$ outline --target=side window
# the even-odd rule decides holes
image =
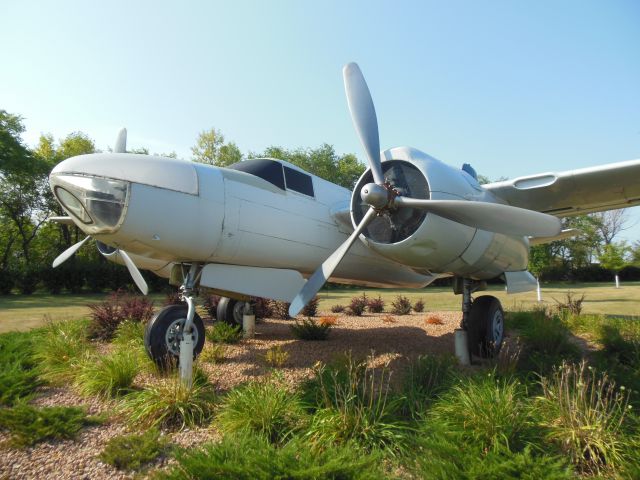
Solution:
[[[314,195],[313,185],[311,176],[298,171],[284,165],[285,180],[287,189],[313,197]]]

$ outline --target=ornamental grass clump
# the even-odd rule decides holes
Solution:
[[[260,436],[271,443],[282,444],[306,424],[306,416],[298,394],[290,391],[285,384],[276,377],[268,377],[268,379],[252,381],[231,390],[222,401],[216,417],[216,424],[220,430],[226,434],[243,433],[249,433]]]
[[[289,353],[283,349],[281,345],[277,345],[268,349],[265,355],[265,362],[270,366],[274,368],[280,368],[284,366],[287,362],[289,358]]]
[[[114,397],[130,393],[133,389],[133,382],[139,370],[138,364],[139,352],[125,348],[120,348],[107,355],[89,355],[79,364],[79,368],[75,378],[75,384],[79,392],[84,395],[96,395],[104,397]]]
[[[242,329],[240,326],[232,325],[218,320],[212,327],[206,330],[206,335],[207,339],[214,343],[233,344],[239,343],[242,338]]]
[[[598,475],[617,471],[624,465],[628,453],[630,440],[624,433],[625,420],[629,409],[627,392],[622,387],[618,389],[605,373],[599,374],[584,362],[577,364],[563,363],[548,376],[540,379],[542,394],[537,400],[547,439],[559,448],[583,474]]]
[[[55,384],[60,384],[72,381],[76,374],[80,364],[88,354],[95,349],[87,339],[87,322],[83,321],[49,322],[38,334],[34,344],[34,352],[33,357],[40,369],[42,379]]]
[[[427,407],[441,394],[451,387],[457,377],[457,360],[451,356],[422,355],[409,364],[402,381],[403,402],[405,415],[416,419],[425,412]]]
[[[39,373],[33,358],[33,343],[34,333],[11,332],[0,335],[0,406],[10,406],[22,400],[28,400],[33,396],[35,391],[42,383],[39,377]]]
[[[201,370],[195,368],[192,388],[186,387],[177,374],[163,379],[137,392],[132,393],[123,399],[121,406],[121,410],[135,426],[144,428],[157,427],[170,430],[181,430],[187,427],[203,425],[212,418],[216,397],[214,388],[205,375]]]
[[[320,365],[316,367],[315,378],[305,385],[305,396],[315,402],[315,411],[305,435],[315,446],[356,444],[366,452],[381,451],[388,455],[393,456],[406,451],[411,428],[397,417],[400,407],[400,400],[390,398],[390,371],[385,367],[377,371],[369,366],[367,361],[359,362],[354,360],[351,355],[347,355],[342,362],[330,367]]]
[[[302,320],[302,322],[296,321],[290,328],[294,336],[300,340],[311,341],[321,341],[327,339],[331,328],[331,325],[325,323],[321,324],[310,318],[308,319]]]

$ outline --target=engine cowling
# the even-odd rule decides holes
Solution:
[[[360,237],[371,249],[388,258],[409,266],[422,273],[445,273],[481,279],[494,277],[505,271],[515,271],[526,269],[528,257],[528,242],[526,238],[510,236],[488,232],[464,225],[418,209],[403,207],[386,212],[372,221]],[[473,200],[494,202],[498,201],[480,186],[475,178],[465,171],[455,169],[413,148],[402,147],[385,151],[382,165],[385,181],[392,185],[398,195],[421,199],[448,200]],[[374,180],[371,171],[367,170],[357,182],[351,201],[352,222],[357,226],[370,206],[363,203],[360,197],[361,188]]]

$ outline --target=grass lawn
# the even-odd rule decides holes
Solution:
[[[13,295],[0,297],[0,333],[15,330],[24,331],[42,325],[46,317],[56,320],[77,318],[85,316],[89,313],[88,304],[102,300],[106,294],[68,294],[54,295],[37,293],[32,295]],[[566,284],[557,284],[543,285],[542,291],[544,304],[552,306],[556,304],[555,299],[564,300],[568,290],[577,295],[585,295],[583,306],[584,313],[595,313],[611,315],[640,315],[640,282],[630,282],[621,284],[621,288],[615,289],[612,283]],[[348,305],[351,298],[364,292],[370,297],[382,296],[387,305],[386,310],[390,308],[391,303],[397,295],[408,296],[412,301],[423,299],[426,311],[454,311],[460,309],[461,297],[453,294],[450,287],[428,287],[422,290],[408,289],[349,289],[323,290],[320,294],[320,311],[328,311],[335,304]],[[487,292],[479,292],[478,294],[491,294],[498,297],[506,310],[516,310],[529,309],[537,303],[535,291],[507,296],[502,285],[492,285]],[[164,298],[164,294],[154,294],[150,296],[159,306]]]

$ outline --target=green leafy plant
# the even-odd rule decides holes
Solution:
[[[242,327],[231,325],[225,322],[218,321],[209,329],[206,332],[207,339],[215,343],[234,344],[239,342],[242,338]]]
[[[177,375],[166,378],[124,398],[120,408],[133,424],[147,428],[156,426],[172,430],[178,430],[203,424],[211,419],[216,398],[214,387],[209,383],[205,374],[201,370],[195,369],[192,388],[187,388]]]
[[[109,440],[99,457],[104,462],[115,467],[120,470],[139,470],[163,454],[167,449],[167,440],[160,436],[159,430],[151,429],[143,433],[139,434],[120,435]]]
[[[139,356],[136,352],[129,349],[121,348],[108,355],[89,355],[80,363],[78,372],[75,378],[75,384],[82,395],[97,395],[105,397],[112,397],[130,393],[132,389],[133,382],[138,372],[138,361]]]
[[[392,303],[392,308],[391,313],[398,315],[407,315],[411,313],[412,306],[410,301],[406,296],[398,295]]]
[[[326,340],[332,325],[324,324],[320,324],[311,319],[306,319],[301,322],[296,321],[290,328],[294,336],[299,339],[309,341],[313,341]]]
[[[287,362],[289,358],[289,353],[283,349],[281,345],[277,345],[267,350],[265,355],[265,359],[266,363],[272,367],[276,368],[280,368],[284,366]]]
[[[216,422],[220,430],[226,433],[247,432],[262,436],[272,443],[282,443],[301,427],[305,420],[305,414],[298,395],[289,391],[283,383],[273,378],[260,381],[253,381],[231,390],[223,400],[216,418]]]
[[[93,350],[93,346],[87,341],[87,321],[79,321],[53,322],[49,321],[39,334],[37,339],[34,343],[34,358],[41,370],[41,378],[54,383],[62,383],[72,381],[82,360]]]
[[[73,407],[46,407],[40,408],[20,403],[12,408],[0,409],[0,429],[6,429],[11,435],[10,443],[19,447],[31,446],[42,441],[52,439],[73,439],[83,426],[101,424],[101,420],[96,417],[88,417],[83,408]]]
[[[295,437],[283,446],[275,446],[262,437],[248,434],[225,435],[221,442],[206,444],[202,448],[178,451],[176,455],[177,464],[166,474],[159,476],[173,480],[201,478],[227,480],[307,479],[322,480],[374,480],[387,478],[380,466],[380,455],[364,455],[361,450],[352,445],[338,446],[328,446],[322,449],[314,449],[303,439]]]
[[[546,430],[546,438],[558,446],[581,472],[589,474],[598,474],[619,469],[625,462],[625,437],[622,432],[628,408],[628,396],[625,391],[618,390],[606,374],[598,374],[584,362],[573,364],[565,362],[554,370],[549,377],[542,377],[540,381],[543,393],[537,400]]]
[[[362,296],[357,296],[352,298],[349,305],[348,309],[348,313],[353,316],[362,316],[366,309],[369,302],[367,298],[365,293],[363,293]]]

